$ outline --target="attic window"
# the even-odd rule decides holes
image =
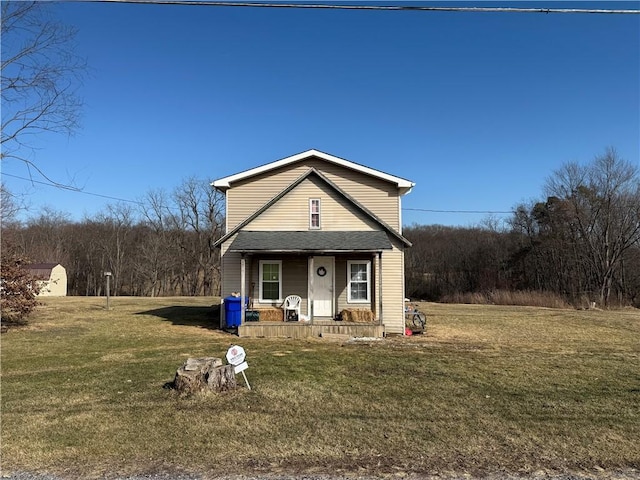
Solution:
[[[320,217],[321,205],[320,199],[309,199],[309,229],[321,229]]]

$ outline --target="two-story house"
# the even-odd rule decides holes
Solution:
[[[412,244],[402,236],[401,197],[413,188],[414,182],[315,150],[311,150],[216,180],[211,185],[226,194],[226,233],[216,244],[221,251],[222,299],[233,293],[240,297],[241,315],[240,336],[315,336],[324,333],[345,333],[357,336],[378,336],[404,333],[404,249]],[[284,300],[291,295],[300,296],[298,321],[246,322],[246,299],[250,299],[250,309],[259,312],[266,309],[283,308]],[[368,311],[367,322],[347,322],[344,311]]]

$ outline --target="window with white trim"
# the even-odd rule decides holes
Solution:
[[[347,290],[348,295],[347,299],[349,303],[366,303],[370,302],[371,273],[371,261],[347,261]]]
[[[259,296],[260,302],[281,301],[282,283],[282,260],[261,260],[259,263]]]
[[[320,229],[321,225],[320,221],[321,203],[320,199],[316,198],[317,199],[309,199],[309,229]]]

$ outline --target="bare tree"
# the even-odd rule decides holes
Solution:
[[[624,252],[640,241],[640,176],[637,168],[621,158],[613,148],[608,148],[604,155],[596,157],[593,163],[582,169],[571,169],[568,173],[576,173],[578,185],[571,185],[574,179],[570,176],[564,177],[566,184],[573,186],[570,194],[565,197],[571,208],[575,228],[586,251],[586,256],[596,276],[598,282],[600,303],[608,305],[614,281],[620,274]],[[558,182],[552,177],[548,185],[549,191],[563,191],[563,182]],[[556,174],[556,179],[563,179],[562,170]]]
[[[18,212],[24,208],[21,200],[17,197],[6,187],[4,183],[0,183],[0,223],[4,226],[15,221]]]
[[[628,291],[625,270],[625,255],[640,244],[640,174],[637,168],[621,158],[612,147],[589,164],[567,163],[548,178],[545,190],[547,201],[536,204],[531,211],[538,229],[537,240],[552,261],[546,265],[557,273],[552,276],[562,282],[555,289],[569,288],[575,291],[586,289],[603,305],[608,305],[614,288],[618,289],[621,295],[633,298],[633,293]]]
[[[147,280],[142,285],[144,293],[153,297],[163,294],[167,275],[171,268],[174,256],[171,251],[170,233],[167,228],[168,221],[167,200],[165,192],[161,190],[154,190],[148,192],[140,203],[143,221],[141,226],[145,231],[145,240],[137,245],[136,260],[134,267],[138,276]]]
[[[67,250],[68,244],[68,236],[65,230],[72,223],[68,213],[56,210],[50,207],[44,207],[38,215],[27,220],[27,227],[23,233],[21,242],[25,250],[34,261],[41,262],[53,262],[65,264],[68,260]]]
[[[77,224],[73,236],[69,239],[72,260],[67,272],[69,284],[69,291],[81,295],[102,295],[102,290],[104,283],[104,272],[110,269],[103,239],[109,236],[109,227],[95,220],[86,218],[81,224]]]
[[[127,265],[125,260],[130,253],[132,246],[129,238],[132,232],[134,224],[134,209],[129,204],[121,203],[107,205],[106,212],[99,213],[97,216],[97,221],[105,230],[105,234],[100,240],[100,244],[107,260],[107,268],[113,272],[113,295],[121,295],[121,287],[128,272],[126,270]]]
[[[213,244],[221,235],[224,222],[223,218],[224,204],[223,196],[216,190],[210,187],[210,182],[192,177],[184,180],[173,192],[173,199],[175,203],[175,210],[171,217],[175,229],[179,234],[177,238],[182,255],[184,280],[189,295],[212,295],[217,292],[219,281],[219,255],[218,250],[213,248]]]
[[[3,1],[1,15],[1,43],[2,47],[1,66],[2,111],[1,132],[2,159],[15,158],[23,161],[42,174],[41,170],[29,159],[25,151],[35,148],[35,136],[45,132],[50,132],[71,134],[78,128],[79,112],[82,102],[77,93],[86,69],[85,61],[74,52],[75,29],[53,19],[50,15],[48,2]]]

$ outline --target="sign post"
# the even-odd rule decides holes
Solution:
[[[226,356],[228,363],[234,366],[234,373],[242,373],[243,377],[248,389],[251,390],[250,385],[244,372],[248,368],[248,364],[245,360],[246,356],[245,350],[240,346],[236,345],[232,345],[227,352]]]
[[[112,275],[111,271],[106,271],[105,270],[104,275],[106,278],[106,310],[108,311],[110,308],[109,300],[110,298],[110,279]]]

